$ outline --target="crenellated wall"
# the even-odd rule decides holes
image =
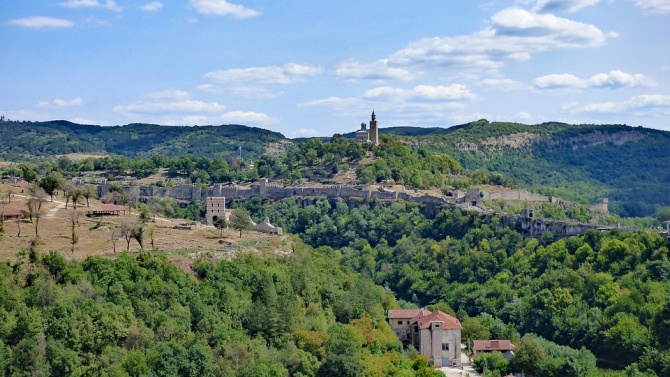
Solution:
[[[339,201],[344,202],[350,209],[362,206],[367,206],[370,200],[401,200],[422,204],[426,207],[424,213],[434,216],[446,208],[459,208],[464,211],[484,211],[477,206],[484,199],[495,199],[542,202],[550,201],[554,198],[528,192],[527,190],[512,190],[491,193],[477,188],[469,189],[461,199],[451,197],[430,195],[418,195],[407,191],[375,190],[363,190],[349,186],[337,185],[322,187],[286,187],[267,183],[267,179],[260,179],[258,186],[244,187],[235,185],[215,184],[204,190],[195,185],[181,185],[168,188],[153,186],[140,186],[140,197],[163,197],[186,201],[203,201],[207,198],[247,199],[258,196],[275,200],[294,197],[301,206],[313,205],[318,197],[326,197],[334,204]],[[597,225],[559,221],[549,219],[533,218],[532,211],[519,215],[487,214],[501,219],[500,224],[518,230],[527,236],[538,237],[549,231],[558,237],[563,237],[582,234],[588,230],[597,228]],[[100,198],[109,191],[109,183],[98,184],[98,191]],[[596,209],[607,211],[607,198],[596,205]],[[128,191],[130,186],[122,187]]]

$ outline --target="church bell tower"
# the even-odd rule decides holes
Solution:
[[[375,145],[379,145],[378,136],[378,130],[376,116],[373,109],[373,111],[371,116],[371,120],[369,124],[369,140]]]

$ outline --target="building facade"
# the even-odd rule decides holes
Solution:
[[[207,197],[205,201],[206,209],[206,213],[205,224],[213,226],[218,219],[222,217],[225,218],[228,224],[230,220],[230,211],[226,210],[226,197]]]
[[[376,116],[373,110],[371,117],[371,120],[369,124],[369,130],[366,123],[361,123],[361,128],[355,132],[355,140],[359,142],[369,142],[379,146],[378,128]]]
[[[387,318],[390,326],[404,346],[412,345],[419,353],[427,358],[429,363],[436,367],[461,365],[461,333],[462,327],[459,320],[441,311],[430,312],[426,308],[421,309],[397,310],[389,310]]]

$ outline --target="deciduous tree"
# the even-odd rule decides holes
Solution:
[[[231,226],[237,231],[239,231],[240,237],[242,237],[242,233],[248,231],[252,225],[249,212],[243,209],[236,209],[232,211],[231,220]]]

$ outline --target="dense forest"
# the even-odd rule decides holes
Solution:
[[[93,257],[81,262],[67,262],[59,253],[20,253],[17,260],[0,266],[0,376],[274,376],[438,376],[422,357],[407,358],[402,356],[402,346],[385,322],[384,311],[397,305],[393,295],[371,281],[297,241],[291,258],[247,256],[228,261],[197,260],[193,267],[193,276],[178,269],[163,256],[144,252],[137,255],[123,254],[113,259]]]
[[[420,207],[409,203],[395,203],[388,205],[372,201],[351,209],[344,203],[318,199],[314,205],[303,208],[290,199],[270,204],[258,199],[233,204],[248,209],[257,217],[269,215],[275,223],[291,233],[299,234],[307,244],[394,292],[402,306],[408,308],[436,304],[457,314],[465,327],[464,338],[519,339],[519,334],[532,334],[574,349],[587,349],[598,358],[600,366],[626,370],[629,375],[664,376],[670,374],[670,265],[667,240],[654,232],[590,231],[583,236],[556,240],[548,233],[538,240],[525,238],[513,229],[500,227],[496,221],[477,214],[465,214],[458,210],[448,210],[431,219],[423,215]],[[574,365],[535,366],[536,376],[595,375],[595,358],[583,356],[594,364]],[[578,368],[567,374],[561,374],[561,368]]]
[[[419,205],[404,203],[361,202],[351,207],[342,202],[319,199],[304,208],[291,198],[273,203],[258,198],[230,203],[237,209],[248,209],[255,219],[268,215],[288,232],[300,236],[292,239],[292,254],[286,257],[246,255],[230,260],[216,260],[207,255],[195,261],[191,270],[183,271],[172,265],[163,253],[120,254],[114,259],[91,257],[81,262],[69,262],[56,252],[19,251],[16,259],[0,264],[0,374],[48,376],[141,375],[306,376],[438,376],[413,349],[404,350],[384,320],[387,309],[427,307],[456,315],[463,325],[463,341],[478,339],[510,339],[518,346],[516,356],[508,361],[493,355],[475,357],[475,368],[487,368],[486,376],[499,376],[509,371],[538,376],[664,376],[670,374],[670,265],[667,241],[654,232],[591,231],[580,237],[555,240],[551,234],[531,240],[483,215],[447,210],[429,218]]]

